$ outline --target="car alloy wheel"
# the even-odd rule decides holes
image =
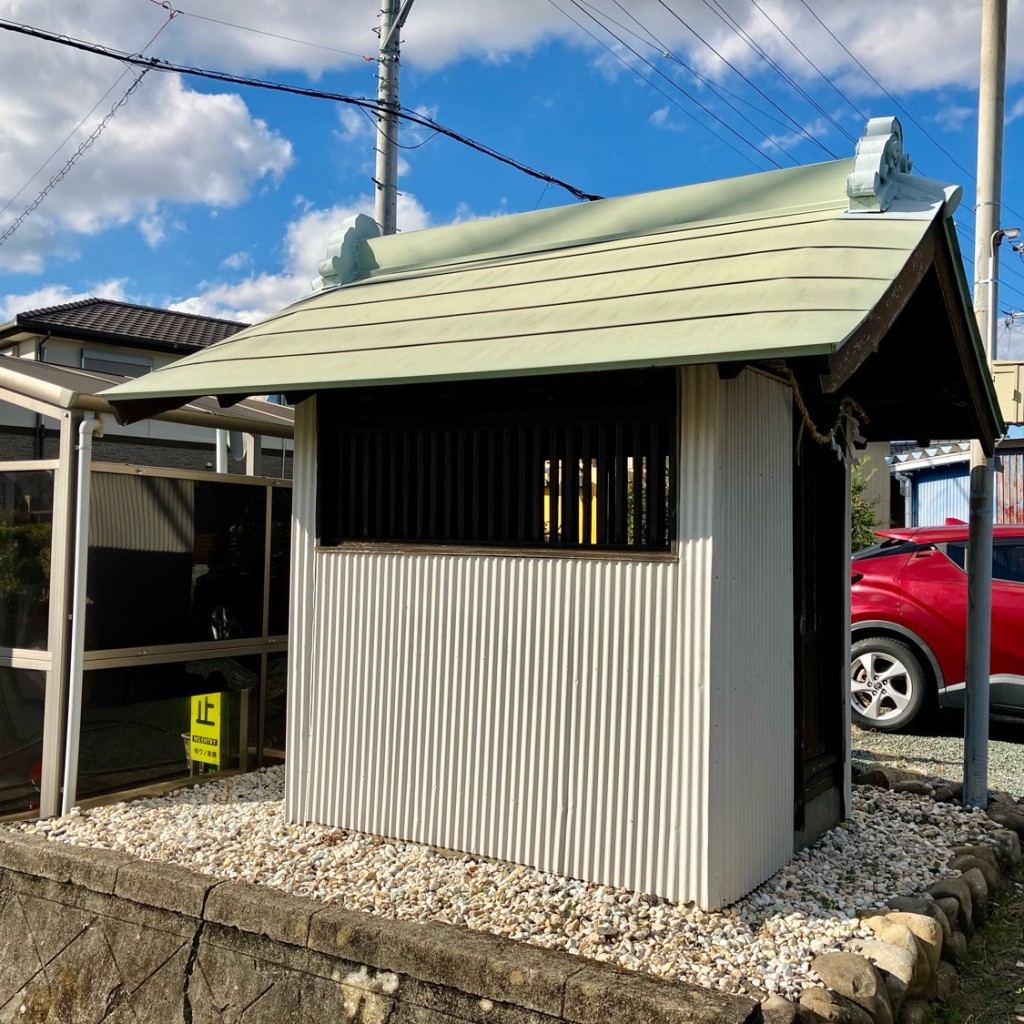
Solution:
[[[851,646],[851,712],[854,723],[862,727],[885,731],[894,731],[907,727],[919,713],[924,702],[926,681],[920,662],[912,650],[904,643],[887,637],[861,639]]]

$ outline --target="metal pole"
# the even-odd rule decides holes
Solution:
[[[971,481],[969,523],[968,591],[964,756],[964,805],[985,808],[989,800],[987,787],[991,622],[993,487],[993,459],[987,456],[978,440],[971,447]],[[983,0],[979,97],[979,116],[974,309],[990,365],[994,335],[990,335],[990,305],[994,311],[991,272],[987,288],[981,275],[991,266],[1001,193],[1007,10],[1006,0]]]
[[[78,466],[76,512],[74,532],[72,634],[70,655],[69,688],[61,815],[67,815],[75,804],[78,768],[83,679],[83,661],[86,609],[92,442],[94,434],[102,434],[102,420],[94,419],[92,413],[87,413],[79,427]]]
[[[398,100],[399,66],[399,31],[391,31],[398,18],[398,0],[382,0],[380,19],[380,44],[378,79],[378,97],[375,218],[383,235],[396,233],[397,189],[397,144],[398,122],[396,112]]]

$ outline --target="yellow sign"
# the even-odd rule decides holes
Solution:
[[[191,705],[190,748],[192,762],[197,761],[219,766],[221,762],[221,693],[192,696]]]

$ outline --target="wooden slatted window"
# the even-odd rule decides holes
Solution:
[[[642,550],[668,550],[674,535],[676,423],[676,372],[668,369],[340,390],[319,393],[318,513],[320,542],[324,545],[373,542],[478,546]]]

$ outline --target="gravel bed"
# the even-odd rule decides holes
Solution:
[[[879,732],[852,727],[852,761],[860,768],[881,768],[895,778],[911,775],[940,778],[955,783],[963,781],[963,735],[923,735]],[[988,786],[990,790],[1002,790],[1017,799],[1024,797],[1024,748],[1019,742],[990,738],[988,761]],[[1024,723],[1003,721],[993,719],[992,734],[1020,733],[1020,739],[1024,741]],[[946,731],[954,731],[960,719],[950,723]]]
[[[169,861],[221,878],[247,880],[395,919],[445,921],[647,972],[759,998],[774,992],[795,999],[805,986],[817,982],[809,963],[820,952],[843,948],[853,937],[870,935],[855,915],[896,895],[916,893],[945,873],[952,846],[980,841],[993,825],[984,814],[909,794],[855,786],[852,816],[741,901],[712,914],[641,893],[592,884],[520,866],[443,852],[426,846],[315,825],[294,825],[283,820],[283,768],[273,768],[163,796],[112,805],[12,827],[73,844],[122,850],[145,859]]]

